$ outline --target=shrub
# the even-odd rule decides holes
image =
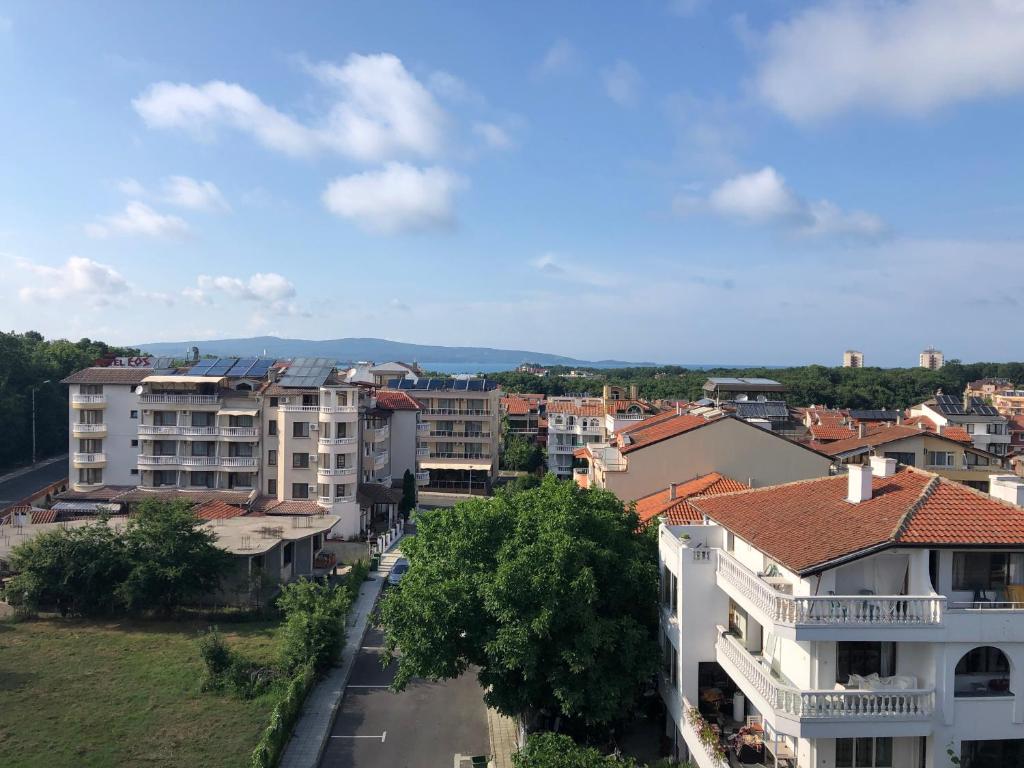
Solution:
[[[200,637],[199,644],[200,653],[206,669],[206,675],[202,686],[204,690],[219,689],[223,684],[225,674],[231,666],[233,661],[233,654],[215,625],[206,633]]]
[[[278,607],[286,617],[280,633],[280,656],[283,667],[290,672],[309,662],[317,672],[325,670],[337,659],[340,652],[343,624],[351,602],[350,591],[342,587],[327,586],[321,583],[303,579],[286,586],[278,599]]]
[[[272,711],[269,722],[252,754],[250,764],[254,768],[274,768],[277,764],[315,678],[315,672],[311,663],[300,667],[292,677],[282,697]]]

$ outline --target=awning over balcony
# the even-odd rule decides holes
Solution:
[[[192,387],[186,387],[183,385],[210,384],[218,385],[227,380],[226,377],[195,376],[187,375],[154,375],[145,377],[142,381],[149,384],[157,384],[164,388],[174,389],[179,387],[183,389]]]
[[[237,416],[254,416],[258,414],[258,409],[254,407],[252,408],[244,408],[222,409],[218,411],[218,415]]]

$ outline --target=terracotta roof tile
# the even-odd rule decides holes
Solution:
[[[646,420],[619,432],[618,439],[619,450],[623,455],[644,447],[704,426],[712,422],[701,416],[695,416],[684,414],[665,419],[659,419],[654,423],[645,425]]]
[[[245,510],[238,506],[234,506],[221,500],[212,500],[200,504],[193,509],[194,513],[202,520],[228,519],[245,514]]]
[[[926,434],[933,438],[945,439],[956,442],[965,442],[957,437],[937,434],[926,429],[920,429],[916,426],[898,425],[874,428],[867,431],[864,437],[852,437],[823,445],[820,450],[832,456],[836,456],[862,448],[870,448],[899,440],[917,437]]]
[[[420,410],[419,404],[407,394],[401,391],[389,390],[378,390],[376,397],[377,406],[380,408],[393,411],[398,410]]]
[[[604,409],[602,404],[578,404],[567,401],[557,401],[547,403],[547,414],[566,414],[579,416],[596,417],[604,416]]]
[[[89,367],[76,372],[63,379],[61,383],[68,384],[110,384],[137,385],[145,378],[154,374],[154,370],[150,369],[115,367]]]
[[[530,413],[532,407],[530,402],[522,398],[515,396],[508,396],[500,398],[501,405],[507,414],[512,415],[526,415]]]
[[[297,515],[301,516],[322,514],[324,510],[318,505],[316,501],[306,500],[288,500],[284,501],[280,501],[263,509],[263,513],[267,515]]]
[[[829,424],[812,425],[809,430],[813,438],[820,441],[832,441],[841,440],[857,436],[857,432],[847,427],[828,423]]]
[[[1024,509],[997,499],[934,474],[911,468],[902,468],[890,477],[872,477],[873,498],[856,504],[846,501],[848,478],[842,475],[714,496],[706,496],[690,500],[699,512],[719,523],[784,566],[799,574],[811,573],[836,560],[881,548],[906,544],[952,545],[963,544],[1024,545]]]
[[[671,488],[661,490],[636,500],[636,510],[642,524],[646,525],[657,517],[666,516],[669,525],[679,525],[702,521],[702,515],[689,504],[688,499],[692,497],[745,490],[747,486],[719,473],[713,472],[693,479],[687,482],[676,484],[674,498],[669,498],[672,492]]]

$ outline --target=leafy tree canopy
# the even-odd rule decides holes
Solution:
[[[513,434],[506,434],[501,459],[502,469],[517,471],[535,471],[543,461],[543,453],[539,447],[519,435]]]
[[[578,745],[567,735],[549,732],[539,732],[530,736],[525,747],[513,756],[513,764],[515,768],[637,768],[637,763],[630,758],[619,759],[612,756],[605,756],[593,748]]]
[[[657,667],[657,556],[653,538],[637,532],[638,519],[612,492],[585,489],[549,476],[535,489],[462,502],[453,507],[419,514],[416,535],[402,548],[411,563],[400,588],[385,595],[381,611],[389,652],[402,651],[394,687],[401,689],[415,676],[436,679],[456,677],[475,665],[489,705],[510,716],[564,716],[586,724],[606,723],[624,715]]]

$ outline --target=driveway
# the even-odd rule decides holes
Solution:
[[[399,695],[387,689],[393,679],[397,662],[385,670],[380,667],[380,659],[383,636],[379,629],[370,628],[355,662],[351,677],[320,764],[324,768],[471,768],[471,757],[487,755],[489,751],[486,711],[481,691],[474,674],[468,673],[457,680],[438,683],[415,680]]]
[[[27,497],[51,484],[68,476],[68,463],[66,455],[52,462],[40,465],[34,468],[10,473],[14,476],[0,482],[0,509]]]

